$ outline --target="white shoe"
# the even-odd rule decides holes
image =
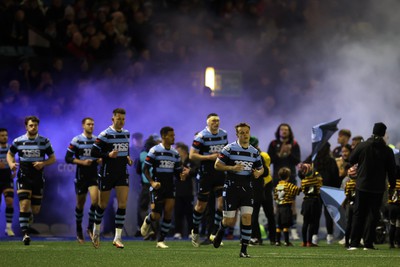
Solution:
[[[5,231],[5,235],[10,237],[14,237],[15,235],[15,234],[11,228],[6,228]]]
[[[359,249],[356,247],[350,247],[346,250],[351,251]]]
[[[333,243],[333,241],[334,238],[332,234],[328,234],[326,238],[328,246],[329,245]]]
[[[300,238],[297,232],[297,229],[295,228],[291,228],[291,232],[292,240],[300,240]]]
[[[148,235],[151,228],[151,225],[146,222],[146,221],[148,217],[149,216],[146,216],[141,227],[140,232],[141,230],[141,234],[144,238],[145,237]]]
[[[344,245],[346,241],[345,242],[345,237],[339,241],[338,242],[340,245]]]
[[[194,247],[198,247],[200,246],[199,239],[199,234],[195,234],[193,231],[193,229],[192,229],[191,233],[192,239],[191,237],[192,243],[192,244]]]
[[[318,243],[318,235],[313,235],[312,238],[312,243],[317,245]]]
[[[165,243],[164,241],[160,241],[162,242],[157,242],[156,248],[160,248],[164,249],[169,248]]]
[[[182,239],[182,235],[179,233],[175,233],[176,234],[172,237],[175,239],[180,240]]]
[[[117,248],[123,249],[124,247],[124,246],[121,239],[119,238],[117,238],[113,240],[113,245]]]

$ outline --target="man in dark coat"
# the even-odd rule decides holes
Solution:
[[[382,201],[383,195],[387,188],[386,181],[386,177],[388,177],[391,189],[395,188],[395,174],[396,170],[394,154],[392,150],[388,147],[383,138],[385,135],[387,127],[381,122],[374,124],[373,135],[367,140],[359,144],[351,154],[349,160],[351,164],[358,164],[357,170],[356,189],[356,195],[354,207],[354,220],[352,226],[351,242],[349,250],[354,250],[358,248],[365,229],[364,244],[364,250],[375,249],[373,245],[375,238],[375,229],[380,217],[379,211]]]

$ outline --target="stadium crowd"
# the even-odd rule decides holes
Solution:
[[[364,21],[362,7],[354,10],[347,1],[293,0],[205,0],[175,0],[153,1],[149,0],[71,1],[54,0],[50,1],[31,0],[23,1],[2,0],[0,4],[0,111],[20,107],[43,116],[60,116],[75,106],[79,99],[77,94],[94,84],[98,93],[111,92],[114,87],[143,96],[162,91],[165,85],[172,85],[169,90],[181,90],[188,87],[195,95],[204,91],[201,86],[195,85],[194,73],[203,71],[207,66],[241,71],[246,94],[263,107],[263,115],[276,113],[283,109],[291,109],[320,90],[330,90],[321,88],[319,84],[324,74],[323,66],[316,65],[314,59],[323,57],[331,51],[325,51],[322,40],[333,32],[346,38],[337,38],[336,42],[345,42],[352,38],[361,38],[370,34],[371,25]],[[32,105],[38,100],[51,100],[50,113],[47,107]],[[3,119],[8,119],[9,114],[1,112]]]

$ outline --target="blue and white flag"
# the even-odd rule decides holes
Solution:
[[[329,122],[321,123],[312,127],[312,137],[311,135],[312,143],[312,160],[313,162],[318,152],[325,144],[336,131],[338,130],[337,125],[341,119],[337,119],[337,120]]]
[[[343,189],[335,188],[334,187],[322,186],[320,190],[320,193],[322,200],[327,208],[328,212],[335,223],[340,230],[345,233],[346,224],[347,222],[345,209],[341,206],[345,199],[345,194]]]

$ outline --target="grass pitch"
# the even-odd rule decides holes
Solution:
[[[400,249],[389,249],[388,244],[378,245],[376,251],[364,251],[360,248],[356,251],[348,251],[340,244],[327,245],[322,243],[319,247],[313,248],[300,247],[300,243],[295,241],[295,247],[278,247],[267,244],[260,246],[253,246],[248,248],[248,252],[253,258],[239,258],[239,252],[240,248],[238,240],[228,241],[224,240],[224,246],[216,249],[211,245],[194,248],[189,240],[179,241],[167,240],[168,249],[156,249],[156,241],[145,241],[128,239],[124,239],[125,249],[113,248],[111,239],[101,239],[100,249],[95,249],[89,241],[84,244],[79,244],[75,241],[52,238],[46,240],[33,238],[30,246],[24,246],[19,238],[0,242],[0,266],[29,266],[33,267],[52,266],[58,267],[65,266],[188,266],[292,266],[298,267],[303,266],[311,267],[318,266],[399,266],[400,258]]]

